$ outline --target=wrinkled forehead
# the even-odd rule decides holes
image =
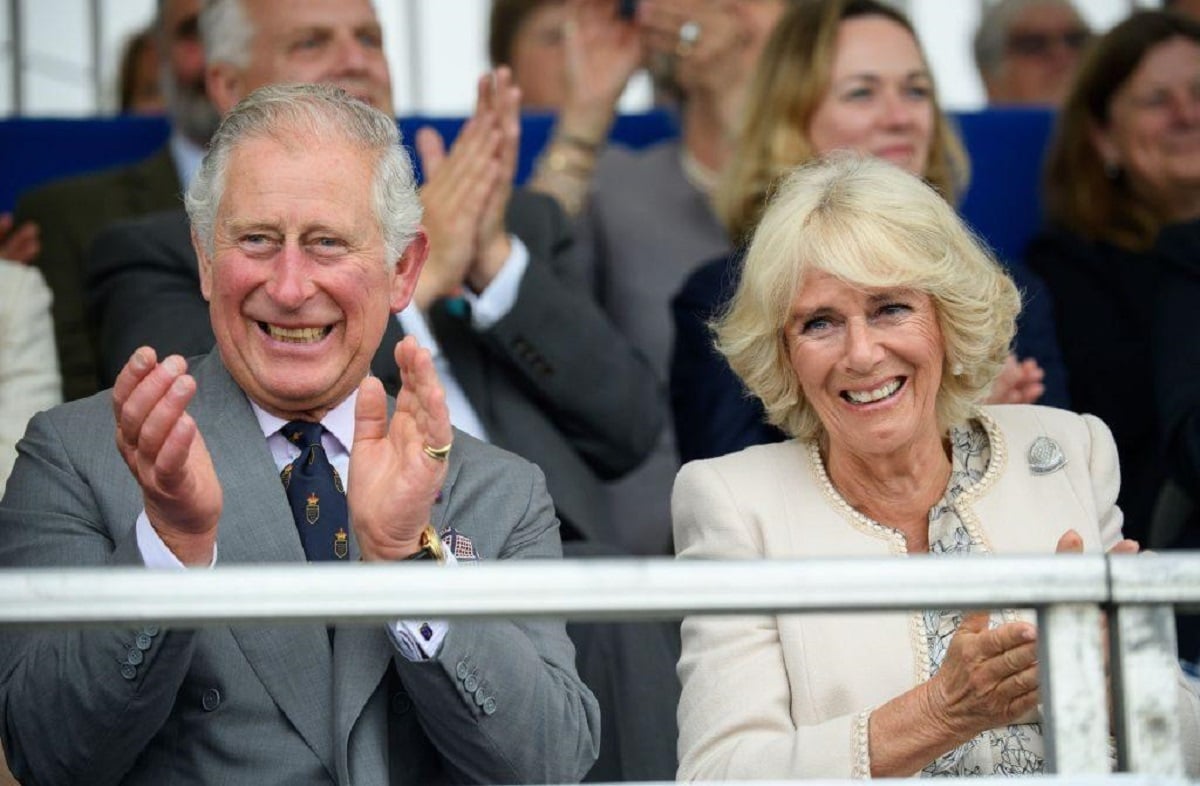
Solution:
[[[243,6],[257,38],[284,38],[298,31],[310,29],[345,30],[378,29],[380,24],[374,5],[370,0],[242,0]]]

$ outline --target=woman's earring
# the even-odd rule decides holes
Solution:
[[[954,377],[962,376],[965,370],[961,362],[955,362],[951,368],[951,372]]]

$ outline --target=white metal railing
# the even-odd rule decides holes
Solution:
[[[1108,618],[1119,771],[1175,779],[1183,777],[1176,685],[1175,636],[1172,607],[1200,607],[1200,553],[1143,555],[1081,555],[971,558],[935,557],[769,561],[677,561],[661,559],[490,562],[451,571],[423,565],[226,565],[210,571],[175,572],[125,568],[0,570],[0,625],[45,626],[155,623],[190,627],[232,623],[326,621],[369,623],[400,618],[551,617],[598,620],[665,619],[696,614],[843,612],[948,608],[1034,608],[1038,615],[1044,725],[1049,769],[1059,775],[1102,776],[1109,770],[1108,706],[1101,624]]]

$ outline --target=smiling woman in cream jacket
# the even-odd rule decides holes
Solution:
[[[1138,549],[1121,536],[1116,453],[1108,429],[1098,419],[1037,406],[978,406],[1008,354],[1020,301],[1016,288],[931,187],[889,163],[843,155],[798,169],[779,187],[753,237],[736,297],[717,325],[717,345],[749,389],[762,400],[769,419],[795,439],[685,466],[676,482],[673,505],[677,550],[682,558],[770,558],[1017,553]],[[1008,609],[985,614],[935,608],[924,612],[692,618],[684,622],[680,719],[680,779],[1031,774],[1044,772],[1044,747],[1039,722],[1035,626]],[[1200,767],[1197,722],[1200,705],[1179,677],[1189,769]]]

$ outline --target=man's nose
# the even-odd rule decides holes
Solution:
[[[369,57],[366,45],[354,34],[348,34],[338,38],[335,42],[335,67],[339,73],[361,73],[367,70]]]
[[[300,248],[294,244],[287,243],[275,261],[271,276],[267,284],[267,292],[275,303],[286,309],[297,309],[311,297],[315,289],[310,273],[311,263]]]

